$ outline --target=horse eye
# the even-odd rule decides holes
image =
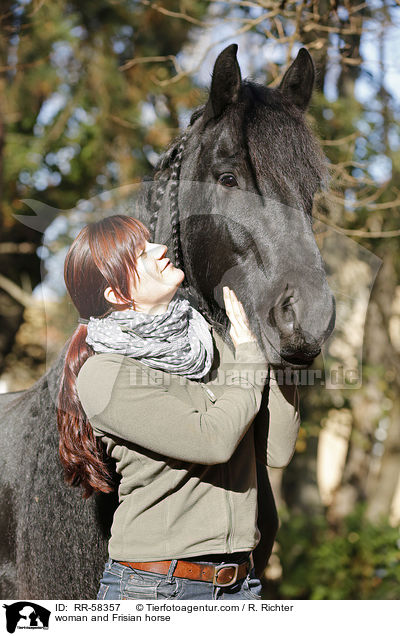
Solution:
[[[236,178],[231,174],[221,174],[218,179],[218,183],[226,187],[234,187],[238,186],[238,184]]]

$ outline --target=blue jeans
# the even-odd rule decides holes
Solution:
[[[232,585],[220,587],[207,582],[198,581],[173,576],[173,571],[176,566],[176,561],[172,561],[169,573],[165,575],[157,574],[133,569],[109,558],[106,563],[97,598],[101,600],[202,600],[210,599],[225,600],[237,599],[254,600],[261,600],[261,582],[255,576],[253,567],[246,578],[239,580]],[[201,563],[209,563],[202,561],[197,561]],[[213,561],[210,565],[216,565]]]

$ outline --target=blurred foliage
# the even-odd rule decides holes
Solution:
[[[36,7],[30,3],[7,3],[13,19],[0,37],[0,51],[4,69],[1,81],[0,117],[5,121],[4,155],[5,161],[4,181],[7,185],[3,203],[3,223],[7,226],[15,224],[13,213],[26,209],[21,199],[39,197],[42,201],[61,209],[73,207],[78,199],[92,196],[101,190],[125,184],[153,169],[148,157],[148,150],[161,151],[178,132],[177,107],[194,107],[198,99],[189,79],[164,87],[157,86],[157,79],[170,77],[173,72],[172,63],[164,60],[128,65],[132,58],[172,56],[178,53],[188,37],[189,24],[181,20],[174,20],[139,2],[116,3],[109,0],[100,0],[93,4],[62,0],[58,2],[42,2]],[[199,18],[208,5],[203,2],[191,3],[191,15]],[[178,10],[180,2],[169,0],[163,4],[166,10]],[[143,122],[143,108],[146,104],[152,120]]]
[[[282,525],[278,533],[278,553],[282,567],[282,578],[275,588],[276,598],[289,599],[333,600],[400,599],[400,534],[398,528],[393,528],[385,519],[373,524],[366,519],[364,505],[358,505],[352,514],[343,519],[338,527],[332,527],[324,515],[316,515],[310,518],[308,515],[283,512],[281,516]]]

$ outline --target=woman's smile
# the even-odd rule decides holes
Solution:
[[[184,278],[184,272],[180,269],[175,267],[167,255],[168,246],[154,243],[146,241],[145,245],[137,257],[137,268],[138,278],[132,282],[132,297],[134,300],[136,310],[148,313],[163,313],[167,310],[168,304],[172,299]]]
[[[168,267],[170,266],[174,267],[173,266],[170,260],[168,259],[167,258],[167,262],[165,266],[163,267],[162,272]]]

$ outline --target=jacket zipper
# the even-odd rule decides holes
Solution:
[[[230,494],[229,487],[226,492],[227,496],[228,513],[229,523],[227,537],[228,553],[232,553],[232,543],[233,521],[233,514]],[[227,475],[228,487],[230,484],[230,472],[229,463],[226,463],[225,468]]]
[[[217,397],[215,395],[203,382],[199,381],[200,384],[203,388],[207,394],[211,402],[214,403],[217,399]]]
[[[232,507],[229,493],[229,489],[226,493],[227,506],[228,510],[228,516],[227,539],[227,553],[232,553],[232,546],[231,541],[233,525],[232,511]],[[217,398],[213,392],[203,382],[199,381],[199,383],[203,388],[207,394],[211,402],[214,403],[216,402]],[[228,480],[230,476],[228,463],[224,466],[221,466],[222,474],[226,471]]]

